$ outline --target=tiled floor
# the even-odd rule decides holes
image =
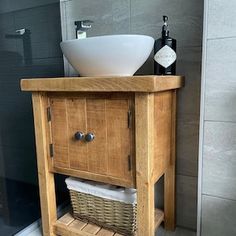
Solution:
[[[162,227],[160,227],[156,234],[156,236],[196,236],[196,232],[195,231],[191,231],[186,229],[180,228],[176,228],[176,231],[174,232],[165,231]]]
[[[12,226],[6,225],[6,224],[0,215],[0,235],[2,236],[7,235],[11,235],[15,232],[20,230],[21,228],[22,227]]]
[[[156,234],[156,236],[196,236],[196,232],[188,230],[181,228],[177,228],[175,232],[169,232],[165,231],[161,226]],[[41,230],[39,229],[37,229],[37,230],[29,234],[26,235],[28,236],[42,236]]]

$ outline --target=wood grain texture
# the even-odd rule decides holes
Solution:
[[[155,231],[157,229],[164,220],[164,212],[162,210],[156,209],[155,210]]]
[[[68,124],[67,107],[66,101],[65,99],[57,98],[53,98],[55,99],[50,99],[51,113],[52,120],[51,121],[52,132],[51,135],[52,137],[54,154],[53,163],[55,166],[66,167],[64,168],[69,167],[68,148],[68,127],[67,129]]]
[[[97,236],[113,236],[115,233],[109,230],[103,229],[101,229],[97,234]]]
[[[116,100],[107,100],[106,103],[107,132],[108,154],[108,174],[122,179],[128,179],[132,178],[132,170],[129,171],[129,165],[128,156],[133,155],[132,148],[133,142],[132,144],[133,134],[134,127],[128,128],[128,111],[132,109],[131,106],[132,101],[129,100],[119,99]],[[131,162],[133,159],[131,156]]]
[[[74,236],[95,236],[93,235],[102,236],[115,236],[113,235],[119,236],[123,236],[120,234],[118,234],[110,230],[105,229],[99,226],[74,219],[70,214],[71,213],[67,213],[67,214],[55,222],[53,226],[54,230],[55,233],[61,236],[69,236],[67,235]]]
[[[155,93],[154,98],[154,120],[155,118],[154,127],[154,164],[153,162],[154,168],[154,183],[163,175],[167,168],[170,163],[171,151],[171,146],[172,124],[172,91],[164,91],[166,92]]]
[[[141,236],[143,235],[148,236],[153,236],[155,231],[154,220],[154,183],[152,182],[153,176],[154,145],[154,94],[135,94],[135,119],[136,129],[135,127],[136,135],[135,133],[136,141],[136,173],[137,195],[137,234]]]
[[[87,157],[89,161],[89,167],[88,171],[93,173],[102,174],[107,174],[108,170],[108,157],[107,148],[108,150],[107,141],[107,128],[106,109],[105,105],[106,103],[106,99],[102,99],[96,98],[98,99],[87,99],[87,133],[92,133],[95,135],[95,139],[91,142],[87,143],[88,148]]]
[[[37,155],[38,173],[40,194],[41,212],[42,216],[43,234],[45,236],[54,236],[53,227],[53,223],[56,222],[57,217],[56,212],[56,202],[55,191],[54,174],[50,172],[49,168],[48,159],[48,152],[46,128],[46,108],[45,104],[47,103],[46,98],[43,94],[39,93],[33,93],[32,98],[33,103],[34,121],[35,130],[36,146]]]
[[[72,215],[69,213],[67,213],[59,219],[57,221],[54,225],[54,231],[63,236],[64,235],[68,235],[75,236],[73,235],[80,236],[86,236],[90,235],[90,236],[94,235],[101,236],[121,236],[123,235],[113,232],[115,231],[105,229],[99,226],[74,219]],[[164,212],[158,209],[155,209],[155,228],[156,228],[161,224],[164,219]]]
[[[126,186],[128,181],[130,186],[134,184],[133,170],[129,168],[133,166],[133,133],[132,131],[134,127],[128,127],[128,112],[133,102],[131,96],[116,95],[116,96],[105,95],[97,96],[92,95],[76,96],[72,97],[67,95],[61,96],[54,95],[50,97],[51,111],[51,132],[52,142],[54,146],[53,165],[52,171],[56,168],[61,168],[77,170],[102,176],[110,176],[116,179],[120,179],[120,183],[125,182]],[[79,141],[74,138],[74,134],[79,131],[85,134],[92,133],[96,136],[92,142]],[[132,158],[129,165],[129,156]]]
[[[88,223],[83,229],[83,232],[89,233],[94,235],[98,234],[97,233],[101,228],[101,227],[94,224],[92,224]]]
[[[70,213],[67,213],[59,219],[58,222],[63,224],[68,225],[72,223],[75,219],[74,218]]]
[[[86,171],[83,171],[76,169],[69,168],[53,167],[53,172],[56,173],[67,175],[75,177],[85,178],[84,179],[96,181],[114,185],[121,186],[129,188],[134,188],[136,187],[135,180],[131,179],[127,179],[116,177],[110,176],[112,175],[99,174]]]
[[[74,218],[74,221],[70,223],[70,228],[73,230],[81,230],[88,224],[85,222],[83,222],[79,220],[75,220]],[[73,218],[72,215],[71,217]]]
[[[68,132],[68,140],[66,140],[66,144],[68,141],[68,144],[69,152],[68,152],[70,164],[70,168],[84,170],[88,170],[88,160],[87,155],[88,147],[86,142],[79,141],[74,138],[75,133],[77,132],[81,132],[85,134],[86,134],[87,130],[86,111],[86,99],[84,98],[70,98],[66,99],[67,106],[68,126],[67,124]]]
[[[175,210],[176,206],[175,201],[176,203],[175,194],[175,175],[176,149],[176,91],[172,91],[172,99],[171,126],[171,139],[170,160],[170,164],[169,164],[164,176],[164,207],[165,221],[164,223],[165,229],[174,231],[173,230],[175,229],[176,219],[176,215]]]
[[[183,77],[179,76],[155,76],[152,75],[148,76],[142,76],[120,77],[74,77],[52,78],[24,79],[21,80],[21,87],[22,91],[68,91],[75,91],[88,92],[90,91],[95,92],[155,92],[168,90],[175,89],[182,87],[184,82]]]

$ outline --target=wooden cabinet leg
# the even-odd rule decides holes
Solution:
[[[164,211],[165,219],[164,221],[165,229],[170,230],[175,230],[175,220],[176,222],[175,215],[175,173],[176,153],[176,93],[175,89],[172,93],[172,122],[171,143],[170,162],[164,177]]]
[[[37,150],[37,154],[38,174],[40,190],[41,215],[42,219],[43,233],[44,236],[56,236],[53,232],[53,223],[57,221],[56,208],[55,186],[54,181],[54,174],[49,171],[48,154],[46,135],[46,115],[45,113],[46,109],[44,105],[44,98],[42,94],[38,93],[33,93],[32,99],[33,101],[34,118],[35,130],[35,134]]]
[[[174,231],[175,229],[175,167],[173,166],[169,166],[164,176],[164,225],[166,230],[170,230]]]
[[[154,219],[155,204],[154,203],[154,185],[150,185],[146,183],[140,179],[139,181],[138,179],[137,192],[137,199],[138,197],[137,205],[137,228],[138,226],[137,235],[140,236],[154,236],[155,232]]]
[[[137,195],[137,236],[154,236],[155,231],[154,220],[154,214],[155,210],[154,201],[154,185],[152,181],[153,173],[154,137],[153,138],[154,132],[153,133],[154,125],[154,94],[136,94],[135,101],[136,133],[136,173]]]

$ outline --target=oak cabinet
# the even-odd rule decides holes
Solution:
[[[132,77],[110,77],[27,79],[21,81],[22,90],[32,92],[39,182],[42,219],[44,236],[53,236],[57,235],[66,236],[88,236],[101,235],[121,236],[117,233],[109,231],[101,227],[75,219],[68,213],[58,220],[56,212],[56,200],[54,178],[54,173],[59,173],[84,179],[92,180],[125,187],[132,187],[137,189],[137,236],[154,236],[155,230],[163,221],[166,230],[175,230],[175,178],[176,144],[176,104],[177,90],[183,86],[183,76],[134,76]],[[164,209],[155,209],[154,184],[164,175]]]

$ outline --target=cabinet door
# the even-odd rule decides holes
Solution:
[[[111,96],[113,95],[91,96],[57,97],[50,97],[51,115],[52,119],[51,124],[51,130],[54,153],[53,156],[53,166],[62,172],[66,168],[68,174],[69,174],[87,178],[86,173],[90,173],[89,178],[111,183],[128,185],[133,186],[133,175],[132,171],[133,161],[133,130],[130,114],[132,107],[132,98],[128,96]],[[89,142],[84,139],[80,140],[75,139],[75,133],[80,132],[85,135],[89,133],[93,134],[95,138]],[[68,169],[72,172],[68,173]]]

